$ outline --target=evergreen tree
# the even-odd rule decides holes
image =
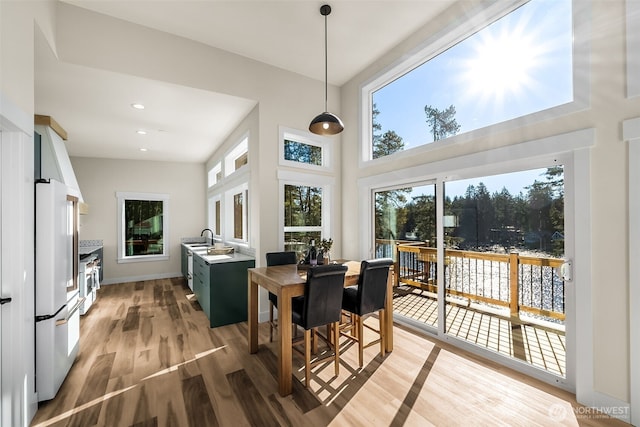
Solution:
[[[394,190],[381,192],[376,193],[375,204],[375,233],[376,239],[384,239],[395,240],[399,238],[401,233],[404,236],[404,229],[406,221],[406,210],[404,207],[407,201],[406,195],[413,190],[410,188],[402,188]],[[380,113],[375,103],[372,105],[372,158],[374,159],[385,156],[404,149],[404,144],[401,137],[391,130],[387,131],[382,135],[382,125],[376,120]]]
[[[379,140],[379,143],[373,147],[373,158],[377,158],[386,156],[395,152],[403,150],[404,144],[401,137],[396,134],[395,131],[390,130],[384,133]]]
[[[385,156],[404,149],[404,143],[401,137],[393,130],[389,130],[382,134],[382,125],[376,120],[380,113],[375,102],[372,107],[372,158],[374,159]]]
[[[430,241],[431,245],[435,247],[436,233],[436,206],[435,197],[431,195],[425,196],[414,197],[412,204],[414,213],[413,216],[415,218],[413,230],[415,230],[418,239],[424,241]]]
[[[460,127],[455,118],[456,110],[454,106],[450,105],[447,109],[439,110],[429,105],[425,105],[425,113],[427,117],[426,121],[430,128],[433,136],[433,141],[447,138],[449,136],[456,135],[460,129]]]

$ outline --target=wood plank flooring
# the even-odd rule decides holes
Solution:
[[[56,398],[41,404],[31,426],[302,426],[356,426],[581,425],[596,426],[627,425],[578,406],[573,395],[430,338],[398,327],[394,328],[394,351],[382,358],[376,346],[366,349],[364,368],[358,370],[357,347],[342,341],[340,375],[336,378],[331,360],[319,365],[312,371],[311,390],[303,388],[304,360],[294,352],[294,385],[292,395],[283,398],[277,394],[276,345],[268,342],[269,325],[260,324],[260,346],[257,354],[248,354],[246,322],[213,329],[182,279],[166,279],[106,286],[100,288],[98,300],[81,320],[81,348],[77,359]]]

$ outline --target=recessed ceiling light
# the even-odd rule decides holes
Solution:
[[[137,130],[136,133],[140,135],[145,135],[148,133],[144,130]]]
[[[149,150],[146,148],[140,148],[140,151],[145,152]]]
[[[135,109],[142,110],[146,107],[142,104],[138,103],[134,103],[130,105],[132,106],[131,107]]]

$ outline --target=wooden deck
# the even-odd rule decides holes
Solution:
[[[561,327],[555,328],[551,326],[529,322],[514,321],[508,316],[454,304],[446,304],[446,317],[447,333],[459,338],[490,350],[522,361],[553,374],[564,377],[566,373],[566,349],[565,334]],[[432,327],[437,327],[438,313],[438,303],[432,294],[410,286],[399,286],[394,293],[394,314],[403,316]]]

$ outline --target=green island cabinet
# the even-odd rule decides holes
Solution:
[[[193,261],[193,290],[199,303],[210,322],[210,328],[241,322],[247,320],[247,289],[247,269],[255,267],[255,261],[252,257],[241,254],[233,254],[220,257],[214,256],[200,255],[194,252]]]
[[[187,279],[189,274],[188,269],[188,252],[189,250],[185,245],[181,245],[181,271],[183,276]]]

